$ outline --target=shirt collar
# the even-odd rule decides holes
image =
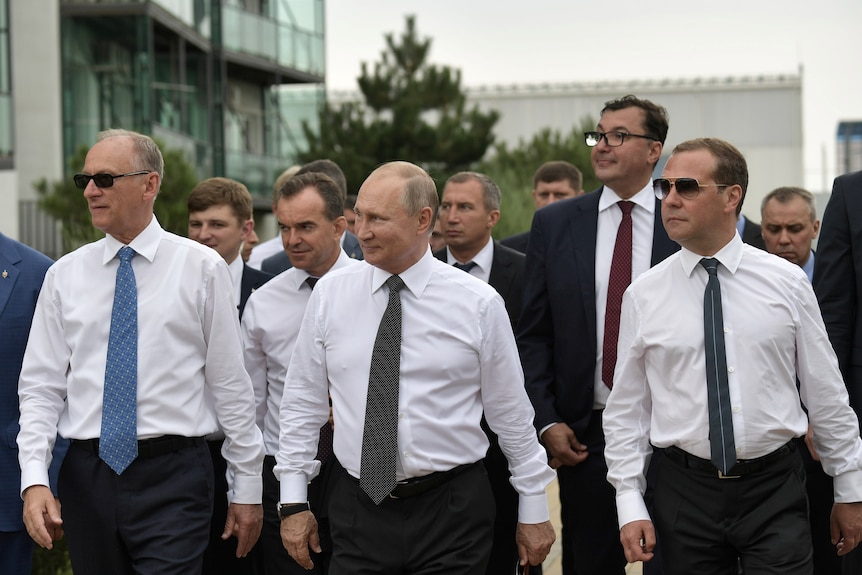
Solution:
[[[483,248],[470,260],[476,264],[478,268],[484,272],[490,270],[493,260],[493,240],[489,237],[487,242]],[[458,260],[453,255],[448,247],[446,248],[447,256],[447,263],[450,265],[454,265]],[[465,264],[470,262],[458,262]]]
[[[809,279],[809,281],[812,281],[813,277],[814,268],[815,254],[813,250],[811,250],[808,260],[806,262],[802,267],[803,271],[805,272]]]
[[[292,287],[297,291],[304,289],[303,285],[308,289],[312,289],[305,283],[308,278],[313,277],[305,270],[297,268],[289,268],[292,270],[291,277]],[[339,254],[336,261],[329,270],[327,270],[321,278],[330,272],[350,264],[351,259],[343,249],[339,249]]]
[[[239,286],[241,284],[244,265],[242,258],[238,255],[228,266],[231,276],[235,286]]]
[[[429,246],[422,257],[409,268],[398,274],[404,282],[406,287],[415,297],[419,298],[423,292],[429,281],[434,264],[437,260],[433,255]],[[392,274],[379,268],[375,267],[373,271],[372,280],[372,294],[380,289],[386,281]]]
[[[743,254],[743,243],[739,234],[733,234],[732,239],[714,255],[710,256],[716,259],[727,269],[734,275],[738,268]],[[707,256],[699,255],[683,247],[680,249],[680,257],[683,268],[686,274],[690,277],[693,271],[699,264],[702,259]]]
[[[146,228],[140,233],[128,244],[136,253],[151,262],[153,261],[161,239],[164,232],[161,227],[154,213],[151,220]],[[119,249],[125,245],[110,235],[106,234],[105,250],[103,254],[103,265],[115,258]]]
[[[656,202],[651,180],[647,185],[631,198],[628,200],[646,210],[650,214],[654,214]],[[605,185],[602,190],[598,208],[600,213],[601,212],[613,206],[620,201],[625,201],[612,189]]]

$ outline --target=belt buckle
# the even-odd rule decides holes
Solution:
[[[395,495],[394,494],[394,490],[401,486],[408,484],[408,480],[402,480],[400,481],[396,481],[396,484],[392,491],[391,490],[387,497],[394,499],[400,499],[400,497]]]
[[[721,469],[717,469],[717,475],[719,479],[737,479],[743,477],[740,475],[726,475],[723,473]]]

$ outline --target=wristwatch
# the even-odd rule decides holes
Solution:
[[[287,504],[277,503],[277,511],[281,520],[292,515],[306,511],[310,511],[310,505],[307,501],[303,503],[291,503]]]

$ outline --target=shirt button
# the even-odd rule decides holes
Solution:
[[[735,370],[735,368],[733,367],[729,367],[728,370],[729,373],[733,373]]]
[[[723,329],[724,333],[728,333],[730,332],[729,328],[725,327]]]
[[[739,407],[738,406],[734,406],[732,409],[732,412],[735,413],[739,413],[741,411]]]

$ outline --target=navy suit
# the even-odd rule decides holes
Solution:
[[[273,275],[277,275],[282,272],[293,267],[286,252],[282,250],[264,259],[261,265],[261,270]],[[342,247],[345,252],[350,258],[360,260],[364,259],[357,236],[348,231],[344,231],[344,241]]]
[[[753,222],[744,216],[742,216],[744,219],[743,231],[741,235],[743,242],[763,250],[766,250],[765,242],[762,236],[762,229],[760,224]]]
[[[18,432],[18,381],[35,306],[45,274],[52,262],[49,258],[25,245],[0,234],[0,573],[12,575],[29,574],[33,545],[22,520],[23,506],[20,494],[20,472],[16,440]],[[52,491],[56,494],[57,474],[68,445],[67,441],[58,438],[49,472]]]
[[[539,432],[556,421],[568,424],[582,443],[588,446],[590,454],[580,465],[558,469],[564,529],[563,546],[563,574],[592,573],[606,575],[623,572],[625,563],[616,523],[614,491],[606,481],[600,413],[593,410],[597,346],[595,275],[595,259],[600,191],[557,202],[537,211],[534,216],[526,259],[523,309],[517,334],[527,390],[536,412],[535,425]],[[657,199],[651,265],[655,265],[680,248],[667,237],[660,216],[660,204]]]
[[[263,285],[274,276],[274,274],[252,268],[246,264],[243,264],[243,271],[241,279],[240,294],[240,302],[238,308],[240,319],[247,301],[250,294]]]
[[[526,254],[529,245],[530,233],[529,231],[510,236],[500,241],[500,244],[522,253]]]
[[[824,212],[814,270],[813,285],[831,343],[837,356],[840,369],[849,393],[850,403],[862,423],[862,217],[862,171],[840,176],[835,179],[830,199]],[[862,551],[858,548],[844,558],[844,573],[862,573]]]
[[[510,476],[507,460],[499,446],[497,436],[492,432],[483,418],[482,427],[489,439],[490,446],[485,458],[484,463],[495,499],[497,509],[494,530],[494,539],[490,558],[486,570],[486,575],[494,575],[511,571],[519,557],[515,537],[517,526],[519,496],[509,482]],[[493,251],[492,263],[488,282],[503,298],[513,329],[516,329],[522,304],[523,279],[525,259],[524,255],[495,241]],[[441,249],[433,255],[443,261],[447,261],[447,249]],[[540,575],[541,566],[530,570]]]

